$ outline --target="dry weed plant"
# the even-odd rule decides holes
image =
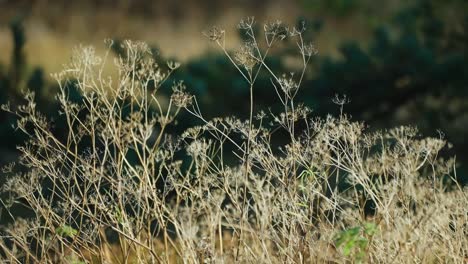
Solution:
[[[9,170],[10,176],[2,191],[11,197],[3,202],[7,206],[22,204],[35,213],[31,219],[16,218],[12,225],[2,228],[1,253],[3,263],[311,263],[320,262],[423,263],[463,263],[468,258],[468,206],[466,190],[456,184],[455,159],[444,159],[438,154],[447,144],[442,138],[423,138],[413,127],[402,127],[380,132],[368,132],[362,123],[352,121],[344,115],[321,119],[310,117],[311,109],[295,101],[309,61],[318,52],[313,45],[303,42],[304,28],[289,28],[279,21],[266,24],[262,42],[254,34],[254,18],[247,18],[238,25],[249,38],[236,54],[228,52],[224,45],[225,31],[215,27],[204,34],[218,45],[243,77],[250,92],[250,116],[246,121],[231,117],[205,119],[196,98],[187,93],[183,83],[175,83],[168,103],[164,106],[157,95],[160,86],[178,65],[170,62],[166,71],[154,62],[146,43],[125,41],[123,45],[127,55],[115,60],[119,78],[115,81],[101,74],[108,57],[99,58],[90,47],[78,47],[69,66],[55,76],[61,86],[57,99],[68,128],[65,135],[53,135],[48,119],[36,111],[33,93],[26,94],[27,103],[17,109],[3,108],[18,116],[17,129],[30,136],[28,143],[20,147],[21,157],[20,164],[26,171]],[[296,74],[278,74],[264,62],[272,48],[285,38],[295,39],[304,68]],[[254,109],[255,84],[259,71],[267,71],[271,77],[272,91],[284,107],[282,113],[256,113]],[[203,122],[201,126],[190,128],[181,135],[168,135],[166,128],[174,123],[179,111],[188,111]],[[73,81],[82,94],[82,101],[71,100],[65,83]],[[272,142],[277,130],[287,131],[288,142],[276,148]],[[226,155],[235,156],[237,163],[226,162]],[[343,104],[346,100],[338,98],[336,103]],[[181,155],[190,157],[182,162]]]

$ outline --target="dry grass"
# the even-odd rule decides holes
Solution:
[[[21,203],[33,210],[35,217],[25,220],[18,219],[2,233],[2,255],[4,263],[262,263],[300,263],[323,262],[420,263],[437,262],[463,263],[468,256],[467,215],[467,191],[456,184],[455,159],[443,159],[438,153],[447,145],[443,138],[423,138],[411,127],[402,127],[380,132],[367,132],[364,125],[343,115],[321,119],[311,117],[311,110],[295,101],[308,63],[316,52],[314,46],[302,41],[303,28],[288,28],[280,22],[268,23],[261,38],[255,36],[252,27],[254,20],[249,18],[239,24],[249,39],[234,55],[225,48],[225,31],[216,27],[204,34],[222,49],[245,80],[246,88],[250,90],[250,119],[245,121],[229,116],[206,121],[196,99],[187,92],[183,83],[175,83],[169,105],[162,108],[157,96],[159,86],[178,65],[171,63],[164,67],[155,64],[145,43],[124,41],[125,56],[114,61],[120,75],[114,81],[101,74],[108,57],[98,58],[91,47],[76,48],[71,64],[55,76],[61,88],[57,98],[68,126],[66,135],[55,135],[51,130],[49,121],[35,110],[34,94],[27,94],[27,104],[16,109],[3,108],[18,115],[18,129],[30,136],[28,144],[20,147],[21,165],[28,169],[26,173],[10,172],[11,176],[3,189],[12,199],[4,204]],[[285,38],[296,39],[304,69],[293,75],[276,74],[264,61],[273,46]],[[272,93],[277,95],[284,108],[281,113],[256,113],[254,106],[256,76],[260,70],[271,73]],[[177,136],[166,133],[180,111],[187,111],[204,123]],[[84,98],[79,102],[70,101],[65,83],[73,79]],[[279,146],[273,140],[280,131],[288,135],[287,142]],[[343,105],[347,99],[336,98],[336,104]]]

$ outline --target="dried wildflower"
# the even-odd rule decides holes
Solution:
[[[261,120],[265,118],[266,117],[266,113],[262,110],[261,111],[257,113],[255,117],[257,120]]]
[[[258,63],[258,61],[254,54],[254,47],[252,43],[246,43],[239,51],[235,53],[235,59],[239,65],[243,66],[248,71],[252,70],[254,66]]]
[[[292,37],[303,34],[306,30],[306,24],[305,20],[301,20],[298,27],[293,27],[293,28],[290,32],[290,36]]]
[[[289,76],[289,77],[285,74],[278,78],[278,82],[281,88],[284,93],[290,95],[294,93],[299,87],[299,85],[294,79],[294,75],[292,72]]]
[[[289,31],[288,27],[283,24],[280,20],[276,20],[276,21],[264,24],[264,30],[267,42],[269,46],[277,39],[281,40],[285,39],[288,35]]]
[[[16,166],[15,162],[10,162],[12,163],[9,163],[5,165],[1,168],[1,172],[4,172],[2,173],[7,174],[13,172],[14,167]]]
[[[210,141],[212,140],[207,140],[203,139],[201,140],[195,139],[187,148],[187,153],[193,157],[204,156],[208,150],[212,142]]]
[[[177,262],[251,263],[257,255],[273,263],[326,261],[343,258],[341,249],[323,252],[324,248],[333,248],[333,236],[348,227],[373,226],[378,230],[356,239],[370,244],[362,251],[367,261],[405,263],[412,259],[428,262],[463,263],[466,257],[467,234],[466,191],[451,179],[455,174],[455,159],[444,160],[438,152],[446,145],[442,135],[436,138],[422,138],[413,127],[403,127],[385,132],[366,132],[363,123],[351,121],[345,116],[308,119],[311,109],[293,100],[299,84],[294,81],[294,75],[272,76],[279,94],[286,93],[283,113],[276,115],[269,109],[274,122],[270,127],[264,125],[265,112],[260,111],[255,122],[252,114],[249,120],[227,117],[214,118],[208,121],[198,111],[194,111],[204,124],[185,131],[180,138],[168,136],[166,126],[174,120],[177,112],[172,106],[185,107],[192,102],[192,96],[187,94],[183,82],[175,83],[169,106],[160,103],[155,94],[147,94],[148,84],[152,80],[157,89],[165,75],[151,57],[147,46],[140,43],[124,42],[125,55],[117,60],[118,75],[114,85],[95,72],[89,51],[83,60],[56,77],[61,78],[72,72],[83,99],[73,103],[64,85],[60,85],[57,99],[68,125],[65,134],[59,137],[50,130],[47,118],[37,112],[33,94],[28,94],[25,106],[13,110],[6,106],[6,110],[19,116],[17,127],[29,137],[28,144],[17,148],[21,155],[18,166],[26,172],[13,173],[2,186],[2,206],[7,212],[19,203],[32,210],[31,221],[16,219],[14,227],[0,227],[2,252],[0,262],[29,260],[35,263],[58,263],[67,251],[108,262],[113,259],[99,250],[108,248],[141,263],[165,262],[165,256]],[[253,67],[250,59],[264,59],[254,44],[249,42],[236,60],[249,70]],[[123,243],[134,246],[120,249],[101,239],[111,229]],[[282,38],[278,25],[269,26],[269,41]],[[277,141],[275,132],[283,127],[289,138]],[[169,239],[163,253],[159,234]],[[368,203],[376,212],[364,219]],[[300,51],[306,56],[315,53],[311,46]],[[243,22],[241,27],[251,29],[254,19]],[[342,105],[348,100],[337,96],[335,102]],[[180,160],[185,152],[191,155],[191,159]],[[63,238],[53,240],[53,235],[58,232]],[[301,29],[294,29],[291,35],[303,33]],[[14,169],[8,165],[3,172],[9,173]],[[170,70],[175,69],[177,64],[167,63]],[[347,260],[358,262],[350,254]],[[65,225],[81,231],[76,233]]]
[[[152,55],[152,51],[147,43],[142,41],[124,40],[121,45],[121,48],[126,51],[127,59],[131,60],[136,59],[137,59],[144,56],[145,55]]]
[[[345,95],[344,94],[341,98],[337,93],[334,98],[333,97],[332,102],[338,105],[342,106],[346,104],[350,103],[350,99]]]
[[[188,128],[187,130],[182,133],[181,137],[184,139],[186,138],[191,139],[195,139],[199,137],[202,132],[202,127],[200,126],[196,126],[194,127]]]
[[[302,47],[300,49],[301,54],[307,57],[310,57],[315,55],[318,54],[318,50],[314,44],[310,43],[308,44],[306,44]]]
[[[221,40],[224,36],[225,32],[224,30],[219,28],[220,27],[213,26],[212,28],[208,30],[203,32],[204,37],[205,36],[212,41],[217,41]]]
[[[173,90],[173,94],[171,95],[171,99],[174,104],[178,107],[183,108],[190,106],[192,104],[192,100],[193,96],[187,93],[185,84],[181,81],[179,82],[174,84],[172,88]]]
[[[168,61],[167,64],[168,68],[171,70],[175,70],[180,67],[180,63],[172,61]]]
[[[106,45],[109,49],[110,48],[114,45],[115,41],[114,40],[110,38],[108,38],[104,39],[104,41],[105,47]]]
[[[70,66],[71,70],[71,71],[68,72],[74,72],[74,74],[78,73],[79,72],[89,71],[94,66],[99,65],[102,61],[101,57],[97,56],[95,48],[91,46],[80,46],[78,47],[73,49],[72,56],[72,61]]]
[[[212,244],[209,238],[207,237],[202,237],[200,241],[198,242],[197,246],[197,250],[198,256],[200,263],[206,264],[215,263],[214,254],[210,244]]]
[[[242,19],[239,23],[238,26],[239,29],[247,30],[252,28],[255,23],[255,19],[252,15],[252,17],[247,17],[246,19]]]

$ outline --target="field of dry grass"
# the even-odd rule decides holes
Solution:
[[[64,135],[53,134],[49,120],[37,111],[33,92],[25,94],[26,104],[14,110],[7,105],[1,107],[18,117],[17,129],[29,137],[29,141],[19,148],[21,155],[20,164],[4,168],[9,178],[1,190],[9,198],[2,203],[8,208],[19,203],[33,211],[33,218],[21,219],[2,229],[0,246],[4,263],[312,263],[317,262],[354,263],[465,263],[468,256],[468,190],[456,184],[455,158],[441,156],[439,152],[451,146],[442,137],[430,138],[420,135],[416,128],[410,126],[370,132],[365,125],[342,114],[336,117],[315,118],[311,109],[296,98],[309,62],[317,53],[316,46],[303,40],[304,28],[284,25],[281,21],[265,23],[263,33],[254,33],[252,17],[237,24],[244,31],[247,39],[236,52],[231,52],[226,44],[229,32],[215,26],[203,34],[227,57],[243,79],[250,96],[249,118],[223,117],[207,120],[197,99],[182,82],[176,82],[167,106],[162,105],[157,95],[162,83],[180,66],[176,63],[156,64],[147,43],[128,41],[122,43],[123,55],[112,61],[107,54],[87,45],[75,49],[71,61],[54,77],[60,86],[57,97],[67,129]],[[286,37],[296,43],[302,68],[294,74],[277,73],[265,60],[271,50]],[[270,74],[272,93],[282,105],[282,111],[266,113],[255,111],[256,79],[261,70]],[[181,112],[189,113],[202,124],[177,135],[167,132]],[[66,83],[73,81],[83,96],[78,102],[71,99]],[[102,71],[109,62],[119,73],[110,78]],[[348,102],[346,98],[338,97],[334,100],[339,108]],[[286,135],[286,143],[275,142],[278,132]]]

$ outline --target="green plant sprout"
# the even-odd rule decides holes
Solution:
[[[334,240],[337,247],[341,247],[345,256],[353,256],[355,261],[359,263],[363,262],[367,256],[367,249],[371,240],[373,235],[378,231],[376,224],[369,222],[365,222],[362,226],[358,226],[354,227],[344,230],[337,234]]]

